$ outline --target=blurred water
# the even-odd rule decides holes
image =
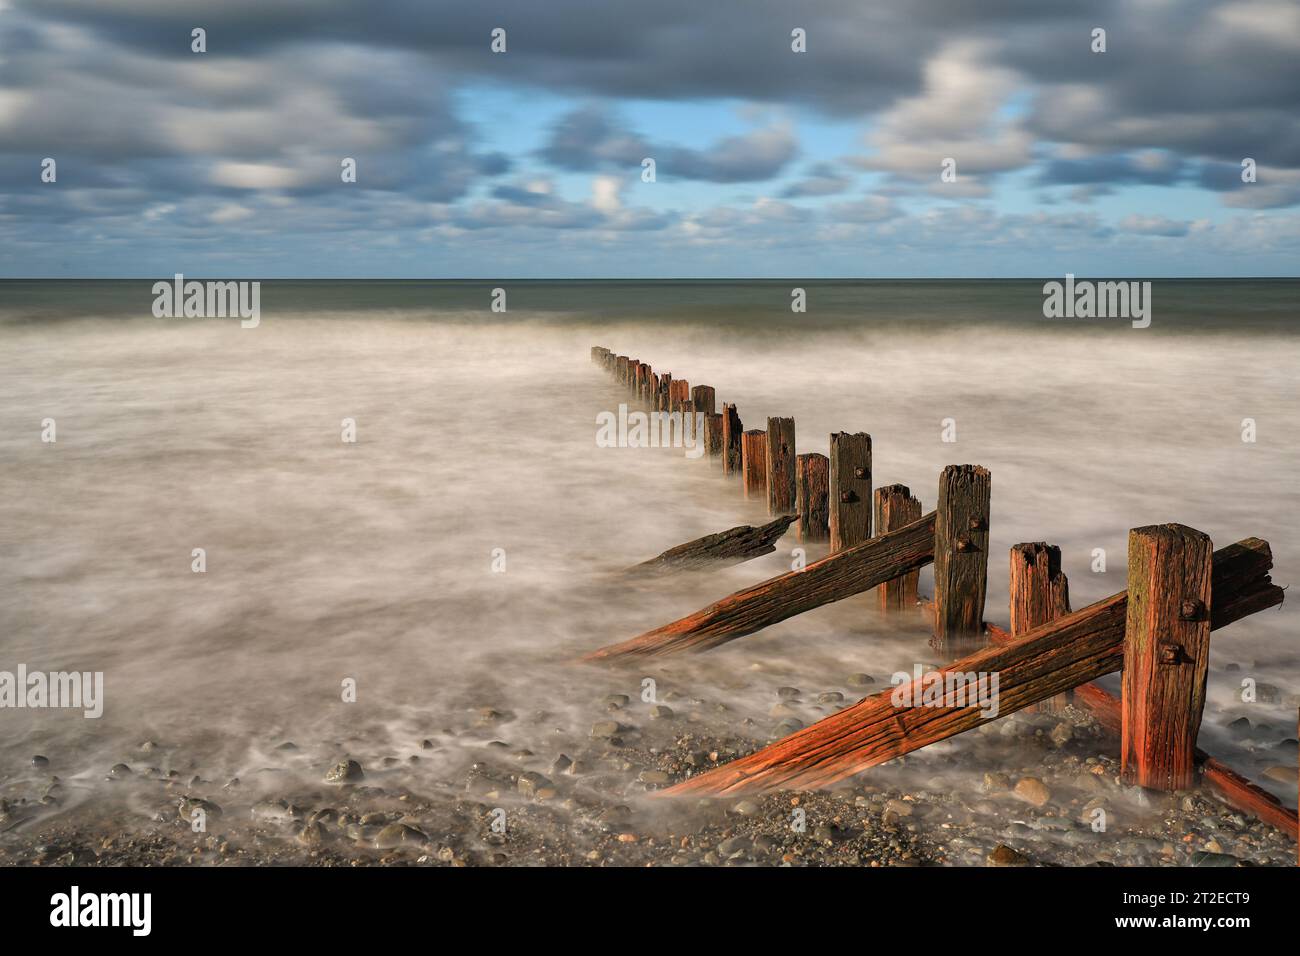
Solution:
[[[57,755],[90,783],[146,738],[185,746],[204,768],[236,775],[264,765],[278,741],[326,741],[352,752],[405,748],[481,706],[527,714],[510,739],[541,752],[585,736],[592,701],[613,690],[636,696],[646,674],[730,701],[732,721],[772,705],[748,679],[756,673],[805,687],[839,685],[848,672],[889,673],[931,659],[920,622],[880,621],[870,595],[803,615],[710,654],[625,673],[570,664],[577,654],[669,621],[789,566],[793,534],[769,557],[723,571],[641,588],[605,574],[707,532],[766,519],[716,468],[668,449],[597,449],[595,415],[628,397],[588,361],[597,343],[716,390],[754,428],[774,414],[796,418],[799,452],[826,451],[831,430],[871,432],[876,485],[903,481],[931,508],[943,464],[979,462],[994,475],[988,619],[1006,623],[1007,548],[1026,539],[1060,544],[1075,608],[1123,588],[1127,529],[1176,520],[1210,533],[1217,547],[1253,534],[1271,541],[1279,584],[1300,579],[1295,283],[1156,287],[1155,324],[1141,332],[1122,322],[1047,322],[1035,315],[1041,284],[822,284],[807,315],[790,315],[782,285],[537,284],[513,298],[506,316],[487,314],[484,284],[283,284],[264,291],[261,327],[243,331],[236,320],[149,319],[148,283],[0,283],[0,669],[104,671],[107,707],[98,721],[65,711],[0,710],[0,776],[39,753]],[[1246,714],[1267,744],[1294,733],[1300,668],[1293,603],[1216,634],[1203,745],[1253,775],[1260,767],[1222,728],[1226,718]],[[1282,703],[1244,705],[1237,696],[1244,675],[1282,687]],[[452,746],[419,772],[448,775],[471,757]],[[356,419],[359,442],[340,441],[341,419]],[[191,573],[191,549],[206,548],[207,573]],[[42,419],[57,420],[57,444],[40,442]],[[957,444],[940,441],[941,420],[956,419]],[[1244,417],[1258,422],[1258,442],[1240,441]],[[1090,571],[1093,548],[1106,549],[1107,573]],[[358,702],[343,703],[340,683],[355,679]],[[494,548],[505,549],[506,573],[492,571]]]

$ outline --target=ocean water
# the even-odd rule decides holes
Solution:
[[[0,710],[0,781],[20,779],[34,754],[48,755],[75,800],[94,800],[108,768],[155,740],[210,779],[255,779],[290,739],[304,755],[289,771],[314,780],[339,755],[403,757],[431,737],[439,746],[405,774],[415,786],[453,779],[497,736],[541,754],[582,746],[595,702],[611,692],[638,698],[643,677],[725,705],[715,722],[768,722],[772,686],[841,687],[847,673],[887,674],[933,660],[920,619],[880,619],[871,594],[816,610],[702,656],[613,670],[572,663],[581,653],[660,625],[791,566],[792,532],[773,554],[737,567],[653,584],[611,573],[703,534],[767,518],[717,467],[672,449],[597,448],[596,415],[630,399],[588,360],[593,344],[637,357],[737,404],[746,428],[793,415],[799,452],[826,452],[831,431],[870,431],[875,485],[903,482],[931,509],[943,465],[974,462],[992,470],[993,495],[987,620],[1007,623],[1007,549],[1021,540],[1060,544],[1075,609],[1124,588],[1127,529],[1172,520],[1206,531],[1218,547],[1254,534],[1271,542],[1278,584],[1300,580],[1296,370],[1300,367],[1300,281],[1155,281],[1153,325],[1139,331],[1124,320],[1044,320],[1040,282],[265,282],[258,329],[227,319],[153,319],[151,282],[0,282],[0,669],[103,671],[106,704],[99,720],[60,710]],[[1295,788],[1260,778],[1268,748],[1295,734],[1300,657],[1294,601],[1215,633],[1202,746],[1291,801]],[[1280,688],[1279,703],[1241,701],[1244,677]],[[1245,715],[1256,729],[1244,740],[1228,735],[1225,722]],[[808,312],[789,311],[792,285],[808,289]],[[506,287],[508,312],[489,312],[490,289]],[[483,707],[515,718],[475,730]],[[340,440],[344,418],[356,420],[357,443]],[[190,570],[194,548],[206,550],[206,573]],[[41,441],[43,419],[56,420],[57,442]],[[956,420],[956,443],[941,440],[946,418]],[[1245,418],[1256,421],[1257,440],[1242,442]],[[1092,570],[1095,548],[1106,550],[1106,572]]]

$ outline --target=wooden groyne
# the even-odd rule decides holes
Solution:
[[[794,419],[769,417],[766,428],[744,431],[737,406],[724,403],[706,450],[728,476],[736,476],[745,496],[765,501],[771,515],[798,513],[800,540],[830,540],[830,554],[801,568],[733,593],[688,616],[587,654],[587,661],[617,662],[713,648],[817,607],[875,588],[881,612],[927,609],[933,648],[949,663],[936,672],[940,685],[955,675],[998,674],[996,712],[967,701],[926,700],[920,678],[911,686],[876,694],[742,758],[689,778],[659,795],[730,795],[774,789],[822,787],[1029,706],[1057,711],[1071,704],[1089,710],[1118,735],[1122,776],[1127,783],[1172,792],[1202,780],[1239,808],[1297,836],[1297,813],[1196,747],[1204,707],[1210,632],[1283,602],[1283,590],[1270,579],[1273,558],[1267,541],[1251,537],[1217,550],[1204,532],[1174,523],[1137,528],[1130,531],[1127,589],[1072,613],[1059,549],[1044,542],[1017,544],[1010,550],[1010,631],[984,621],[989,553],[991,473],[978,465],[948,465],[940,473],[934,510],[926,514],[907,486],[889,485],[872,492],[872,443],[867,432],[831,434],[829,456],[796,454]],[[671,373],[631,372],[628,358],[597,346],[591,358],[653,408],[673,408],[661,400]],[[713,414],[714,389],[675,389],[691,406]],[[916,577],[926,563],[934,567],[934,600],[919,600]],[[1122,695],[1117,699],[1091,682],[1122,671]]]

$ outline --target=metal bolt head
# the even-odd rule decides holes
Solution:
[[[955,550],[962,553],[975,551],[976,549],[974,544],[968,535],[964,533],[958,536],[955,545]]]
[[[858,479],[866,479],[870,477],[870,471],[864,467],[854,467],[854,477]]]
[[[1160,645],[1159,650],[1159,663],[1169,665],[1179,663],[1183,652],[1181,645],[1174,643],[1165,643]]]
[[[1180,619],[1184,621],[1196,621],[1202,618],[1204,611],[1204,603],[1198,599],[1190,599],[1182,602],[1180,608]]]
[[[985,519],[979,516],[970,516],[968,523],[969,529],[973,531],[983,531],[987,530]]]
[[[839,497],[841,502],[848,503],[852,502],[856,499],[856,495],[851,491],[841,491]]]

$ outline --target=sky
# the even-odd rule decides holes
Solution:
[[[1300,4],[1292,0],[819,0],[366,0],[0,0],[0,277],[529,277],[715,277],[1295,276],[1300,258]],[[355,161],[356,182],[343,181],[347,159]],[[204,30],[205,53],[193,50],[196,28]],[[1253,160],[1254,182],[1243,182],[1243,161]]]

